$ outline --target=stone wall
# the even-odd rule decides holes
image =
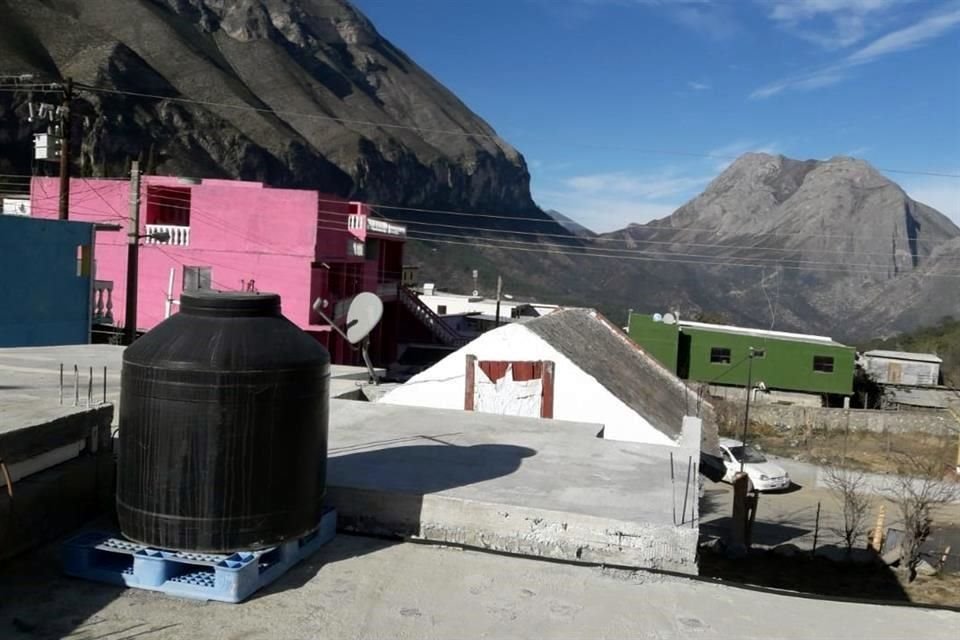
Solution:
[[[941,436],[956,434],[960,429],[960,421],[947,411],[888,411],[796,406],[762,404],[750,406],[751,421],[776,427],[787,427],[794,429],[807,426],[842,431],[848,427],[852,432],[867,431],[878,433],[905,433],[918,432]]]

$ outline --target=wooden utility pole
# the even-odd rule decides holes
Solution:
[[[63,88],[63,99],[61,107],[60,124],[60,140],[61,144],[60,153],[59,186],[59,220],[68,220],[70,187],[71,143],[71,132],[72,128],[71,105],[73,94],[73,83],[72,78],[68,77]]]
[[[495,327],[499,327],[500,323],[500,311],[502,292],[502,277],[498,274],[497,281],[496,304],[496,312]]]
[[[139,162],[135,160],[131,163],[130,186],[130,213],[128,225],[128,251],[126,289],[125,294],[126,298],[125,323],[124,332],[125,344],[130,345],[136,338],[137,310],[139,241],[140,237],[140,179]]]
[[[740,473],[744,473],[747,441],[747,434],[749,422],[749,415],[752,391],[752,363],[755,351],[753,347],[749,347],[748,359],[747,393],[746,398],[744,422],[742,440],[743,451],[741,455],[740,466]]]

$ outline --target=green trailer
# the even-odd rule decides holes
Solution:
[[[766,389],[814,394],[845,396],[852,394],[854,373],[855,349],[836,342],[826,337],[684,321],[665,322],[658,316],[631,313],[628,329],[630,337],[649,353],[681,378],[700,383],[735,386],[747,386],[749,351],[753,348],[752,378],[755,384],[763,383]]]

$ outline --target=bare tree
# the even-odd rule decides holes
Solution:
[[[935,459],[925,459],[912,456],[902,455],[899,467],[899,475],[895,476],[887,491],[900,510],[904,528],[904,538],[901,544],[900,568],[907,572],[910,582],[915,579],[917,566],[921,559],[921,548],[930,533],[935,511],[941,506],[960,500],[960,483],[953,479],[945,478],[943,462]]]
[[[848,555],[863,535],[867,534],[868,516],[873,501],[868,490],[865,474],[861,471],[832,466],[827,468],[825,481],[833,497],[842,509],[843,521],[842,528],[833,528],[832,531],[843,538]]]

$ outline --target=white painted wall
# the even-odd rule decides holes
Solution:
[[[516,381],[512,379],[512,367],[508,367],[505,376],[495,381],[490,381],[480,367],[479,363],[475,363],[474,383],[474,410],[479,412],[524,417],[540,417],[542,404],[542,379]]]
[[[401,405],[454,409],[463,410],[465,384],[466,354],[474,355],[480,360],[552,360],[555,364],[554,419],[603,424],[605,438],[663,445],[676,445],[671,438],[658,430],[552,346],[520,324],[511,324],[486,333],[382,397],[379,402]]]

